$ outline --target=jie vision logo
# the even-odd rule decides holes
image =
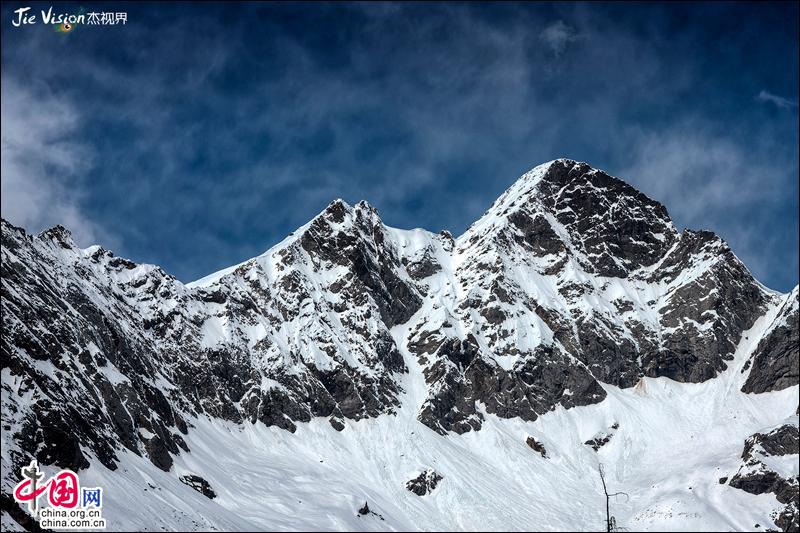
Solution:
[[[82,7],[77,13],[55,13],[52,6],[47,10],[41,10],[38,14],[29,7],[21,7],[15,11],[12,20],[12,25],[17,27],[34,25],[40,23],[51,26],[59,33],[67,33],[82,25],[89,26],[125,25],[127,21],[127,12],[101,12],[93,11],[86,13]]]

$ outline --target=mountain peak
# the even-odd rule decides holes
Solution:
[[[677,237],[677,232],[664,206],[623,181],[585,163],[562,158],[535,167],[522,176],[504,192],[490,208],[465,234],[470,241],[477,235],[494,233],[512,225],[521,231],[547,232],[569,241],[570,248],[581,252],[590,266],[590,271],[613,277],[626,277],[629,272],[640,267],[651,265],[661,258]]]
[[[338,223],[343,222],[346,215],[347,214],[352,211],[352,207],[339,197],[330,203],[316,218],[328,218]]]
[[[348,214],[357,218],[361,215],[365,215],[369,218],[374,218],[379,220],[377,209],[366,201],[362,200],[353,206],[349,204],[340,197],[330,202],[330,203],[314,220],[320,218],[330,220],[336,223],[343,223]]]
[[[63,225],[59,224],[39,233],[38,238],[45,240],[54,240],[60,247],[69,249],[76,246],[73,240],[71,231],[66,228]]]

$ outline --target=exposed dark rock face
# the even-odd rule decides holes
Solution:
[[[64,228],[54,228],[34,238],[3,220],[2,245],[3,366],[10,372],[4,380],[3,420],[21,420],[10,455],[16,467],[35,456],[40,462],[79,470],[90,466],[79,445],[87,446],[107,468],[115,468],[119,446],[149,458],[160,469],[170,470],[173,455],[188,449],[180,434],[189,430],[186,420],[202,414],[238,423],[258,421],[294,432],[296,422],[308,421],[314,416],[330,416],[335,428],[343,417],[358,419],[392,411],[397,405],[398,384],[390,375],[408,371],[387,328],[397,320],[405,320],[419,306],[416,290],[393,271],[402,268],[394,251],[385,246],[378,219],[367,205],[357,210],[334,202],[294,244],[276,253],[277,274],[270,279],[259,261],[249,261],[212,286],[190,289],[156,267],[121,260],[102,248],[78,249]],[[327,297],[313,303],[306,298],[315,288],[306,271],[343,266],[353,273],[323,288]],[[280,329],[287,320],[302,322],[299,337],[305,342],[282,353]],[[347,302],[334,324],[328,319],[342,300]],[[357,318],[370,315],[381,318],[374,327]],[[334,231],[336,220],[347,215],[351,222]],[[326,356],[324,369],[315,365]],[[254,328],[260,337],[249,337]]]
[[[456,243],[456,253],[463,258],[452,274],[461,295],[453,300],[451,317],[432,318],[412,328],[407,348],[422,362],[426,379],[433,391],[424,405],[419,419],[439,432],[480,430],[483,416],[475,404],[481,402],[489,413],[532,420],[555,405],[584,405],[600,401],[606,396],[598,381],[630,388],[643,376],[665,377],[684,382],[704,382],[726,369],[743,334],[776,301],[763,289],[720,238],[710,232],[676,231],[664,207],[620,181],[583,164],[561,159],[520,179]],[[634,286],[662,284],[652,302],[636,295]],[[586,309],[586,300],[607,298],[612,291],[611,307]],[[535,349],[525,349],[518,340],[532,336],[544,339]],[[597,284],[581,281],[571,274],[575,268],[595,277]],[[530,288],[531,279],[543,279],[544,286],[557,288],[557,295],[546,289]],[[523,374],[535,374],[535,389]],[[429,258],[437,255],[428,250],[416,256]]]
[[[341,418],[335,418],[333,417],[329,419],[329,423],[330,423],[332,427],[338,431],[342,431],[346,428]]]
[[[419,415],[419,420],[440,433],[444,434],[448,431],[461,433],[480,429],[483,416],[477,411],[472,383],[466,376],[466,371],[476,359],[478,348],[473,337],[463,341],[455,339],[442,343],[436,354],[439,359],[426,370],[426,380],[429,385],[439,384],[438,391],[426,401]]]
[[[398,258],[385,245],[383,227],[374,209],[363,201],[350,213],[342,201],[336,201],[329,206],[322,216],[317,217],[300,239],[301,246],[310,255],[315,266],[325,263],[346,267],[355,277],[351,291],[370,295],[377,305],[384,323],[389,327],[406,322],[420,307],[420,298],[414,287],[399,277],[396,271],[400,266]],[[353,217],[352,230],[345,232],[337,228],[335,224],[340,224],[349,216]]]
[[[651,265],[660,260],[676,239],[676,234],[666,210],[663,205],[649,198],[624,182],[586,164],[567,160],[559,160],[550,165],[540,185],[543,202],[569,232],[573,244],[580,247],[589,261],[592,271],[603,276],[623,277],[640,267]]]
[[[519,211],[509,215],[509,221],[520,231],[515,236],[515,240],[519,243],[523,244],[535,254],[542,255],[554,254],[565,251],[565,244],[558,236],[543,215],[535,215],[533,218],[524,211]]]
[[[573,354],[581,360],[598,380],[624,387],[629,387],[635,385],[641,375],[638,360],[639,351],[636,346],[635,340],[621,337],[614,341],[607,332],[616,329],[613,324],[602,319],[595,318],[595,320],[580,319],[577,325],[579,347],[573,349]]]
[[[189,486],[198,492],[210,499],[214,499],[216,497],[216,493],[208,482],[200,476],[189,474],[191,475],[186,475],[179,478],[181,482]]]
[[[751,358],[752,368],[745,383],[742,388],[742,392],[753,393],[759,393],[777,390],[781,390],[799,383],[800,359],[800,329],[798,315],[798,288],[788,295],[769,332],[759,343]]]
[[[771,456],[797,455],[800,451],[800,431],[797,426],[786,424],[765,433],[757,433],[746,439],[742,455],[743,463],[739,470],[730,480],[730,486],[752,494],[774,493],[777,500],[785,506],[773,515],[775,523],[783,531],[797,531],[800,526],[800,512],[798,512],[798,498],[800,498],[800,479],[796,476],[792,478],[785,478],[770,469],[763,460]]]
[[[426,380],[434,391],[424,404],[419,416],[419,420],[443,435],[449,430],[460,434],[481,428],[483,416],[477,409],[476,401],[483,402],[487,412],[505,418],[519,417],[525,420],[535,420],[538,416],[551,410],[555,404],[571,407],[600,402],[607,394],[583,367],[570,365],[566,356],[550,347],[540,347],[535,354],[522,360],[510,370],[506,370],[496,364],[479,357],[475,338],[469,338],[465,341],[451,340],[443,343],[435,355],[439,359],[425,370]]]
[[[738,474],[731,479],[730,486],[754,494],[775,493],[777,496],[791,493],[793,487],[791,482],[780,477],[777,473],[769,471],[758,471],[749,473],[742,475]],[[783,503],[788,503],[789,499],[779,497],[779,501]]]
[[[797,426],[786,424],[767,433],[757,433],[748,438],[745,442],[742,458],[748,461],[755,460],[759,454],[778,456],[794,454],[798,454],[800,446],[800,435]]]
[[[712,378],[719,372],[727,368],[726,362],[732,358],[743,331],[750,328],[758,317],[764,314],[769,298],[725,243],[711,232],[694,232],[687,230],[681,234],[678,246],[669,253],[650,280],[673,281],[679,273],[697,271],[699,275],[679,286],[660,309],[662,327],[668,328],[660,350],[643,357],[644,374],[653,377],[665,376],[679,381],[698,382]],[[712,265],[703,271],[700,266],[713,261]]]
[[[10,494],[0,493],[0,511],[6,513],[22,527],[26,531],[33,533],[39,533],[51,530],[44,530],[40,527],[38,522],[32,518],[29,514],[22,510]]]
[[[443,477],[434,470],[429,468],[420,473],[418,476],[410,480],[406,484],[406,489],[420,496],[423,496],[432,492],[443,478]]]
[[[178,432],[186,432],[186,426],[174,403],[169,402],[154,384],[164,359],[151,342],[128,331],[123,324],[135,324],[142,321],[124,301],[123,289],[99,283],[89,265],[71,263],[76,250],[67,231],[59,227],[33,238],[3,220],[2,245],[3,368],[8,369],[10,380],[3,379],[4,398],[3,413],[4,427],[13,419],[23,422],[14,436],[15,448],[8,450],[15,470],[34,457],[42,463],[78,470],[90,466],[80,446],[87,446],[107,468],[116,469],[116,449],[121,445],[138,454],[146,454],[162,468],[168,469],[171,462],[165,450],[177,452]],[[148,445],[140,435],[139,429],[153,435]],[[16,398],[30,397],[30,401],[17,403]],[[163,275],[164,284],[173,283],[173,279]],[[177,401],[178,406],[189,408],[188,402]],[[108,269],[128,269],[124,264]]]
[[[796,495],[795,500],[787,503],[783,509],[777,515],[774,519],[775,525],[781,530],[785,532],[796,532],[800,531],[800,510]]]

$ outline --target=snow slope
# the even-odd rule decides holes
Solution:
[[[105,515],[112,530],[210,529],[229,530],[599,530],[604,524],[604,500],[597,471],[598,463],[603,463],[611,490],[628,492],[630,498],[611,503],[618,524],[633,530],[750,530],[757,524],[765,529],[773,526],[769,515],[781,505],[770,495],[755,497],[717,482],[738,467],[743,439],[760,429],[787,421],[796,424],[797,387],[754,396],[739,391],[743,377],[737,367],[753,348],[753,341],[742,341],[732,367],[716,379],[698,384],[681,384],[665,378],[644,378],[636,387],[624,389],[606,385],[607,399],[600,404],[569,409],[558,408],[532,422],[488,416],[482,431],[442,437],[415,419],[415,409],[425,380],[410,357],[402,405],[397,414],[346,423],[344,431],[338,432],[320,418],[299,426],[295,434],[261,424],[236,425],[204,417],[193,419],[187,441],[192,453],[181,454],[168,474],[144,459],[125,452],[118,471],[111,472],[97,462],[81,475],[82,482],[106,488]],[[404,483],[429,466],[445,477],[433,493],[422,498],[406,490]],[[177,481],[180,474],[201,472],[219,496],[211,501]],[[616,423],[620,426],[609,442],[597,452],[582,443]],[[524,442],[529,434],[546,445],[547,459],[533,452]],[[358,516],[356,511],[365,502],[385,519]],[[767,315],[747,333],[752,340],[773,320]]]
[[[631,500],[611,504],[618,524],[634,530],[750,530],[758,523],[763,528],[773,527],[768,515],[780,505],[771,496],[755,497],[718,483],[718,478],[736,469],[744,438],[761,428],[787,421],[797,423],[793,407],[797,399],[797,387],[761,395],[747,395],[739,391],[740,375],[733,368],[717,379],[701,384],[680,384],[665,378],[645,378],[636,388],[622,389],[607,385],[608,398],[599,405],[556,410],[531,423],[488,416],[482,431],[443,438],[416,420],[413,409],[399,408],[398,415],[351,422],[341,434],[321,419],[299,426],[295,434],[259,424],[240,426],[204,418],[195,420],[187,442],[192,451],[177,458],[174,472],[164,473],[145,460],[127,453],[117,473],[98,465],[81,474],[84,483],[104,486],[107,494],[105,515],[112,530],[140,529],[335,530],[599,530],[604,522],[603,497],[596,468],[602,461],[611,489],[628,492]],[[405,482],[429,466],[445,477],[433,493],[421,498],[405,489]],[[212,502],[177,481],[177,474],[202,472],[219,496]],[[582,442],[617,422],[620,426],[608,444],[596,452]],[[548,458],[542,458],[524,444],[530,434],[546,445]],[[356,511],[365,501],[385,518],[358,517]],[[407,380],[420,381],[422,376],[412,370]],[[404,401],[416,401],[411,392]]]

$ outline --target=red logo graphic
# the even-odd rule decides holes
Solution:
[[[63,470],[43,483],[39,483],[43,476],[34,460],[29,469],[23,469],[24,480],[17,484],[14,490],[14,498],[20,502],[28,502],[32,512],[35,512],[37,499],[47,490],[51,506],[71,509],[77,506],[79,495],[79,483],[78,476],[70,470]]]
[[[49,498],[51,505],[56,507],[73,508],[78,504],[78,497],[79,491],[77,475],[68,470],[62,471],[49,481],[50,485]]]

